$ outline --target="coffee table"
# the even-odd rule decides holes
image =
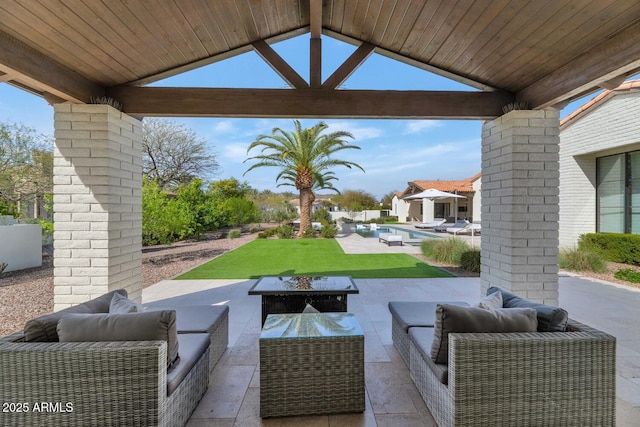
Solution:
[[[268,314],[291,313],[301,313],[309,303],[316,309],[321,312],[347,312],[347,295],[360,293],[351,276],[262,276],[248,292],[249,295],[262,295],[262,323],[263,325]]]
[[[350,313],[317,313],[301,314],[270,314],[262,330],[259,341],[260,355],[260,417],[272,417],[356,412],[365,411],[364,350],[364,334],[354,315]]]

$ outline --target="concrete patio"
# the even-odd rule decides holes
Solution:
[[[229,330],[229,347],[212,373],[209,389],[191,418],[188,426],[295,426],[436,426],[409,376],[409,372],[392,344],[391,335],[391,318],[387,308],[388,300],[465,300],[472,303],[480,299],[480,278],[446,278],[442,279],[356,279],[361,294],[349,296],[349,311],[355,314],[365,333],[365,365],[366,409],[364,413],[341,415],[264,419],[259,418],[259,359],[258,342],[261,320],[260,297],[246,295],[255,280],[204,280],[182,281],[166,280],[143,290],[143,302],[150,303],[183,305],[198,304],[226,304],[230,307]],[[640,292],[632,289],[564,275],[560,279],[560,305],[566,309],[572,318],[617,336],[617,418],[619,426],[634,426],[640,418],[640,313]],[[387,245],[345,233],[338,239],[344,247],[387,249]]]

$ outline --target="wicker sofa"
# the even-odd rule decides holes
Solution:
[[[431,413],[439,426],[615,426],[615,337],[567,318],[563,332],[448,333],[448,355],[446,364],[435,363],[432,354],[437,317],[438,302],[390,302],[389,307],[392,314],[392,336],[394,344],[410,369],[410,375]],[[454,305],[467,305],[456,301]]]
[[[173,310],[165,310],[161,307],[152,308],[163,318],[169,313],[175,325],[179,359],[170,370],[166,367],[171,344],[164,340],[134,341],[52,342],[51,335],[40,341],[28,341],[39,318],[28,322],[24,331],[0,339],[0,372],[2,380],[0,399],[7,407],[8,412],[1,414],[4,422],[16,426],[136,425],[141,426],[184,426],[209,386],[210,364],[215,364],[227,345],[228,333],[228,307],[178,307]],[[52,318],[67,319],[74,313],[109,313],[109,304],[104,305],[116,292],[126,296],[126,292],[118,290],[86,303],[44,317],[50,326]],[[207,320],[193,319],[193,313],[207,313]]]

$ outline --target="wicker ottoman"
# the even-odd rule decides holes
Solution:
[[[272,314],[268,315],[259,340],[260,354],[260,417],[270,417],[337,413],[362,412],[365,408],[364,363],[364,335],[354,315],[350,313],[311,313],[307,314]]]

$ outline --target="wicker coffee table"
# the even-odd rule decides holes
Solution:
[[[358,412],[363,412],[365,407],[364,362],[364,335],[354,315],[350,313],[312,313],[308,314],[270,314],[265,323],[259,340],[260,356],[260,417],[269,417]]]
[[[268,314],[289,313],[301,313],[308,303],[321,312],[347,312],[347,295],[360,293],[351,276],[262,276],[248,292],[249,295],[262,295],[262,324],[264,324]]]

